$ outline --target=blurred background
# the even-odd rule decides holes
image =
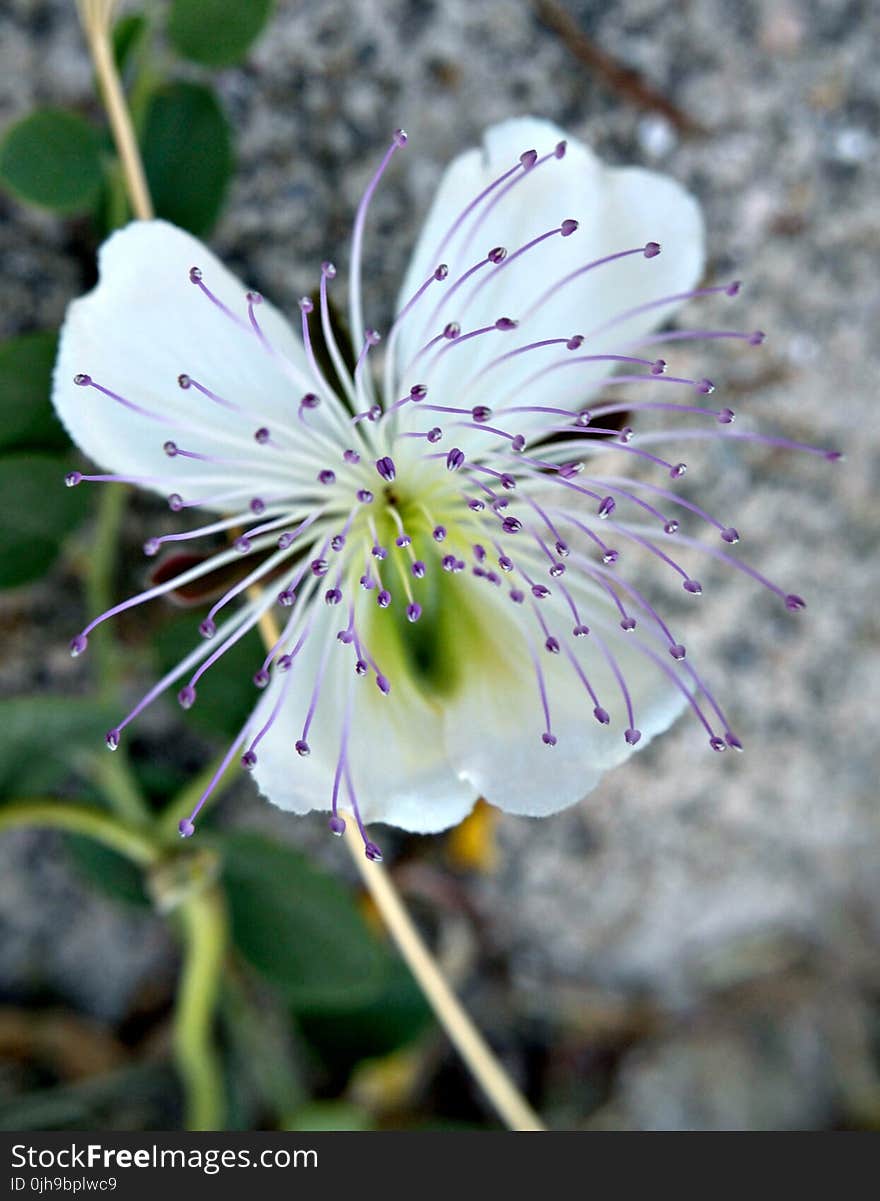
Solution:
[[[689,494],[738,525],[751,563],[807,598],[809,609],[794,617],[740,575],[707,568],[701,603],[687,607],[688,639],[732,713],[747,754],[713,756],[687,720],[609,776],[581,806],[539,823],[482,812],[452,837],[418,838],[382,831],[393,877],[478,1023],[550,1126],[567,1129],[859,1129],[880,1127],[880,826],[877,803],[878,597],[876,388],[880,231],[880,8],[866,0],[622,0],[618,3],[396,0],[238,5],[253,26],[216,19],[223,0],[124,7],[117,45],[159,211],[203,235],[238,274],[288,310],[315,284],[317,263],[341,252],[355,206],[393,127],[404,125],[411,140],[376,198],[367,272],[370,312],[381,329],[443,165],[494,121],[525,112],[554,119],[613,164],[640,163],[675,175],[705,206],[712,280],[745,279],[733,324],[769,333],[760,355],[702,346],[680,359],[767,431],[844,449],[845,463],[707,443],[690,456]],[[196,855],[146,874],[93,841],[11,820],[0,838],[0,1128],[173,1129],[213,1088],[216,1120],[229,1128],[491,1128],[496,1124],[387,944],[340,843],[327,837],[324,817],[288,818],[261,802],[248,779],[230,778]],[[216,756],[250,701],[249,653],[221,668],[190,715],[160,703],[139,722],[124,761],[103,751],[103,733],[185,643],[193,616],[161,605],[122,620],[92,656],[72,661],[67,644],[104,595],[117,601],[143,586],[142,540],[168,512],[143,495],[113,500],[59,487],[75,456],[45,405],[53,337],[69,300],[93,285],[95,246],[126,214],[73,2],[8,0],[0,16],[0,336],[0,584],[0,788],[6,807],[43,798],[107,808],[123,823],[172,805],[172,819],[186,811],[180,795]],[[203,879],[220,899],[231,943],[195,1067],[182,1049],[198,1018],[177,992]],[[52,178],[67,154],[77,169]],[[74,116],[36,118],[46,106]]]

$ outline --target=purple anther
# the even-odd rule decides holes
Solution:
[[[410,393],[409,394],[412,401],[417,403],[425,398],[428,393],[428,387],[423,384],[414,384],[410,389]]]
[[[561,223],[560,232],[562,237],[570,237],[579,227],[579,222],[574,219],[566,219]]]
[[[432,537],[434,541],[439,543],[445,540],[447,533],[446,526],[438,525],[432,530]]]
[[[506,533],[513,534],[520,532],[523,527],[521,521],[515,517],[509,516],[503,519],[502,523],[502,528]]]
[[[600,502],[597,512],[599,517],[604,519],[610,516],[616,510],[616,502],[612,496],[605,496]]]
[[[457,322],[449,322],[444,328],[443,333],[443,337],[448,340],[454,340],[459,337],[461,330],[460,324]]]
[[[739,540],[739,533],[735,527],[727,527],[721,531],[720,536],[726,542],[730,544],[736,544]]]
[[[550,731],[544,731],[541,737],[543,744],[549,747],[553,747],[557,745],[557,737]]]
[[[644,257],[648,259],[654,258],[661,253],[661,245],[655,241],[650,241],[645,244],[643,251]]]
[[[451,472],[459,470],[463,465],[465,461],[465,456],[463,451],[459,448],[452,448],[448,453],[446,457],[446,464],[447,470]]]
[[[733,423],[735,419],[735,412],[729,408],[722,408],[717,415],[717,419],[720,424],[728,425]]]
[[[252,750],[248,750],[241,756],[240,761],[242,767],[248,771],[252,771],[257,763],[257,756]]]
[[[300,739],[295,742],[295,750],[300,757],[308,757],[310,753],[310,747],[307,741]]]
[[[317,478],[319,483],[323,485],[330,485],[334,484],[336,480],[336,476],[334,471],[330,469],[323,469],[318,474]]]
[[[119,728],[113,728],[106,733],[105,738],[105,744],[110,751],[115,751],[119,748],[121,735]]]
[[[324,596],[325,603],[330,606],[338,605],[342,600],[342,591],[338,588],[334,587],[327,590]]]
[[[600,706],[596,706],[593,711],[593,715],[597,722],[603,725],[609,725],[611,720],[608,712]]]
[[[669,652],[672,658],[678,661],[684,660],[686,656],[686,649],[684,645],[680,644],[674,644],[669,648]]]
[[[270,679],[269,672],[264,668],[262,668],[253,674],[252,681],[254,686],[260,690],[264,689],[268,686]]]
[[[198,628],[201,636],[206,639],[212,638],[216,633],[216,623],[209,617],[207,617],[201,621]]]
[[[406,615],[409,622],[414,623],[418,621],[422,614],[422,609],[421,605],[415,602],[407,604]]]
[[[420,560],[414,560],[412,563],[410,568],[412,576],[417,579],[421,579],[425,577],[426,571],[426,566],[424,562]]]
[[[266,427],[260,427],[253,433],[254,440],[260,445],[264,445],[269,442],[271,435],[270,430]]]
[[[492,409],[485,405],[477,405],[472,408],[471,413],[474,423],[482,424],[488,421],[492,414]]]
[[[186,685],[177,693],[177,698],[180,705],[184,710],[190,709],[195,702],[196,698],[196,689],[191,685]]]
[[[184,818],[179,821],[178,826],[179,835],[183,838],[188,838],[193,836],[195,832],[194,824],[188,819]]]
[[[793,612],[805,610],[807,606],[805,600],[796,594],[788,594],[785,598],[785,605],[788,610]]]
[[[82,482],[83,476],[81,472],[77,471],[73,471],[65,474],[65,485],[70,488],[78,486]]]
[[[709,378],[703,378],[697,382],[695,386],[696,391],[704,395],[712,394],[715,390],[715,384]]]
[[[316,558],[310,562],[310,570],[313,576],[320,578],[327,574],[329,567],[327,560],[320,558]]]
[[[378,592],[377,599],[377,604],[380,608],[384,609],[390,606],[392,599],[391,592],[383,588]]]
[[[489,251],[487,257],[490,262],[497,265],[506,259],[508,252],[506,248],[502,246],[496,246]]]
[[[84,653],[88,645],[88,640],[85,635],[79,634],[72,639],[69,645],[69,649],[71,657],[77,657]]]
[[[494,324],[496,329],[500,331],[509,331],[518,327],[518,321],[508,317],[499,317]]]
[[[337,815],[332,815],[328,821],[328,826],[331,833],[336,836],[341,836],[345,833],[346,825],[344,819]]]
[[[520,154],[519,159],[520,163],[526,171],[531,170],[536,164],[538,157],[537,151],[534,149],[530,149]]]
[[[373,493],[369,490],[365,489],[359,489],[356,494],[356,497],[359,502],[363,504],[368,504],[372,502],[374,498]]]
[[[343,456],[343,460],[347,463],[354,465],[360,462],[360,454],[353,449],[349,448],[344,451]]]
[[[687,578],[683,583],[684,590],[693,595],[702,595],[702,586],[698,580]]]
[[[376,461],[375,465],[378,473],[383,480],[390,482],[394,480],[396,473],[394,461],[388,456],[384,456]]]
[[[640,740],[642,735],[638,729],[631,727],[624,732],[625,741],[630,745],[635,746]]]

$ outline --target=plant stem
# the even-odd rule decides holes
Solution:
[[[125,179],[126,187],[133,212],[137,218],[146,220],[152,218],[153,210],[134,130],[114,58],[110,34],[115,0],[80,0],[79,6],[82,24],[86,35]]]
[[[517,1131],[539,1131],[545,1129],[539,1117],[529,1105],[495,1056],[452,990],[418,932],[387,872],[381,865],[367,860],[363,853],[363,845],[354,819],[347,815],[345,840],[360,873],[399,950],[434,1011],[465,1063],[508,1128]]]
[[[176,1063],[185,1093],[185,1127],[190,1130],[223,1130],[225,1116],[224,1085],[221,1061],[214,1045],[213,1024],[227,940],[227,924],[222,894],[215,885],[188,897],[179,909],[184,945],[184,958],[175,1007],[174,1028],[174,1050]]]
[[[42,798],[31,798],[0,806],[0,831],[23,827],[52,828],[87,836],[120,853],[142,867],[148,867],[157,862],[160,852],[156,844],[146,835],[125,825],[114,817],[101,810],[59,802]]]

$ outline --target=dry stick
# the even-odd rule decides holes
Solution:
[[[366,859],[353,820],[346,823],[346,842],[369,892],[402,955],[460,1055],[507,1127],[519,1131],[539,1131],[545,1129],[540,1119],[518,1091],[450,987],[415,926],[385,868]],[[113,4],[107,0],[82,0],[81,10],[119,154],[132,207],[136,215],[144,220],[152,216],[152,208],[134,133],[109,46],[109,17]],[[267,612],[260,618],[259,629],[267,650],[275,646],[281,633],[273,616]]]
[[[110,29],[115,0],[80,0],[79,4],[81,20],[88,42],[123,172],[127,192],[135,217],[144,220],[152,219],[154,212],[130,115],[116,66],[111,43]]]

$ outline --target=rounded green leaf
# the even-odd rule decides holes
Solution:
[[[383,986],[388,957],[366,928],[349,891],[295,850],[250,833],[226,834],[221,844],[234,941],[243,956],[267,979],[294,1008],[330,1011],[346,1010],[375,996]]]
[[[22,200],[61,212],[70,213],[87,210],[97,198],[102,182],[100,143],[97,131],[80,116],[62,109],[44,108],[33,112],[7,129],[0,143],[0,182]]]
[[[51,405],[50,398],[52,372],[57,350],[57,333],[47,331],[24,335],[7,341],[0,346],[0,449],[25,448],[38,450],[61,449],[69,445],[69,440]]]
[[[0,797],[36,795],[57,791],[76,774],[80,753],[106,753],[103,741],[105,732],[120,718],[116,708],[81,697],[23,696],[0,700]]]
[[[171,42],[181,55],[195,62],[214,67],[228,66],[241,60],[265,25],[272,8],[272,0],[173,0],[169,17],[168,31]]]
[[[0,526],[0,587],[16,586],[40,577],[52,564],[64,539],[83,519],[88,509],[87,488],[67,489],[64,485],[66,462],[62,456],[21,453],[0,457],[0,510],[6,515]]]
[[[141,141],[145,171],[157,215],[197,235],[206,234],[218,217],[232,171],[232,140],[227,120],[214,92],[206,86],[191,83],[175,82],[159,87],[152,95],[146,112]]]

